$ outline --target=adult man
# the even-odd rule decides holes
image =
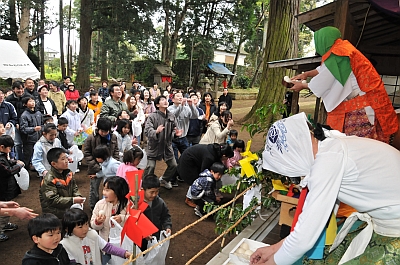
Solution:
[[[42,86],[46,84],[45,80],[44,79],[40,79],[38,82],[38,86]]]
[[[221,102],[226,102],[229,110],[230,109],[232,108],[232,99],[230,95],[228,93],[228,88],[224,88],[223,90],[223,94],[219,97],[218,102],[218,103]]]
[[[69,76],[64,76],[63,80],[63,84],[60,86],[60,90],[64,92],[68,89],[68,84],[71,83],[71,77]]]
[[[13,94],[12,94],[5,99],[5,100],[13,105],[17,114],[17,119],[19,120],[23,111],[25,110],[25,108],[22,103],[22,98],[27,94],[25,94],[23,86],[21,82],[17,81],[12,84]],[[14,142],[16,150],[17,155],[17,159],[21,160],[23,159],[22,142],[19,131],[19,125],[17,122],[16,126]]]
[[[122,95],[122,93],[118,84],[112,84],[109,89],[111,97],[110,99],[106,100],[102,106],[100,113],[100,117],[105,117],[109,119],[114,122],[117,118],[118,113],[123,110],[128,110],[126,104],[120,100]]]
[[[195,145],[199,143],[201,138],[203,123],[203,119],[205,119],[204,111],[201,108],[197,107],[198,101],[199,99],[195,91],[193,92],[195,93],[191,93],[190,99],[192,100],[192,104],[197,108],[199,115],[197,118],[190,118],[189,124],[189,128],[186,136],[189,146]]]
[[[25,93],[28,95],[32,95],[35,99],[35,100],[39,98],[39,94],[36,90],[35,88],[35,84],[33,80],[31,78],[27,78],[25,81]]]
[[[148,138],[148,143],[146,152],[147,154],[147,165],[145,169],[144,175],[154,174],[156,164],[156,160],[163,160],[167,163],[167,168],[160,180],[162,185],[167,189],[172,189],[171,181],[175,175],[177,164],[173,154],[172,144],[172,140],[175,136],[179,137],[182,133],[182,130],[178,130],[175,116],[167,109],[169,104],[167,98],[164,96],[159,96],[154,101],[157,110],[149,115],[146,121],[145,128],[145,133]]]
[[[178,149],[181,155],[189,146],[186,136],[189,128],[190,119],[197,119],[199,115],[198,111],[195,104],[193,104],[191,99],[183,98],[183,95],[181,91],[179,91],[173,95],[173,105],[169,106],[168,109],[176,118],[178,128],[182,130],[182,135],[176,138],[172,142],[172,146],[174,151],[174,155],[177,163],[178,163]]]

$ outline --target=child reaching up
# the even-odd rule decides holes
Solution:
[[[216,198],[215,193],[216,182],[221,178],[225,170],[225,166],[220,162],[216,162],[212,164],[209,170],[208,169],[204,170],[188,189],[187,198],[192,199],[197,206],[195,207],[194,211],[197,216],[202,217],[205,213],[203,209],[206,202],[207,203],[213,203],[218,202]]]
[[[232,158],[228,158],[224,163],[227,168],[230,169],[233,167],[238,166],[240,166],[239,161],[243,159],[241,153],[243,153],[245,149],[245,144],[243,140],[237,139],[233,145],[233,149],[234,155]]]
[[[123,163],[120,164],[117,171],[116,175],[127,180],[126,176],[126,172],[130,171],[134,171],[138,170],[137,167],[144,155],[142,150],[137,146],[133,146],[130,150],[124,152],[123,157]]]
[[[92,228],[98,231],[100,236],[108,243],[111,224],[110,218],[112,218],[123,226],[125,222],[127,216],[126,207],[129,200],[125,197],[129,192],[129,188],[127,182],[122,178],[114,176],[109,178],[105,179],[104,183],[103,194],[103,199],[97,202],[93,210],[91,219],[90,223]],[[111,258],[111,254],[102,254],[102,264],[105,265]]]
[[[144,215],[160,230],[153,235],[159,240],[160,238],[160,231],[165,230],[168,235],[171,233],[172,224],[171,219],[168,208],[166,204],[163,199],[158,196],[160,187],[160,182],[159,178],[155,175],[148,175],[143,178],[142,183],[142,188],[144,191],[144,201],[148,203],[148,208],[144,211]],[[142,244],[141,250],[143,251],[147,249],[147,241],[151,239],[151,236],[147,237],[149,238],[143,239]]]
[[[106,253],[124,258],[130,258],[131,253],[121,248],[112,245],[102,238],[96,231],[89,228],[89,217],[83,210],[75,208],[66,211],[62,220],[62,223],[64,238],[61,242],[68,254],[71,263],[82,264],[101,264],[101,251]]]
[[[109,148],[105,145],[100,145],[95,148],[95,149],[93,153],[93,156],[97,162],[101,165],[101,171],[97,172],[96,175],[97,178],[106,178],[110,177],[115,176],[117,175],[117,171],[121,163],[121,162],[115,159],[111,156]]]

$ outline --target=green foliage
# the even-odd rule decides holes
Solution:
[[[249,85],[251,80],[250,79],[249,77],[242,75],[237,78],[237,82],[240,86],[243,90],[244,89],[248,88]]]
[[[263,133],[263,136],[266,136],[271,125],[278,119],[280,119],[282,114],[286,112],[286,106],[282,103],[271,103],[256,110],[256,116],[255,114],[256,120],[251,123],[246,123],[242,126],[242,130],[246,129],[252,138],[256,134]]]

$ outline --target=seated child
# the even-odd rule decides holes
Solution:
[[[101,171],[97,172],[96,175],[97,178],[103,178],[105,179],[109,177],[116,176],[117,174],[118,167],[120,166],[121,162],[115,159],[111,156],[109,148],[105,145],[100,145],[95,148],[95,149],[93,153],[93,156],[96,160],[101,166]]]
[[[232,148],[234,146],[232,145],[236,142],[238,135],[238,131],[233,129],[231,130],[230,131],[228,135],[227,142]]]
[[[136,167],[140,162],[144,155],[142,150],[137,146],[134,146],[129,150],[123,153],[123,163],[120,164],[117,171],[116,175],[123,178],[127,180],[126,176],[126,172],[131,171],[135,171],[139,170]]]
[[[62,220],[65,210],[69,209],[74,203],[83,204],[86,198],[82,198],[75,180],[73,177],[73,173],[68,169],[68,159],[64,148],[51,148],[47,154],[47,160],[51,167],[41,183],[39,192],[39,196],[42,209],[42,212],[55,214],[60,219]]]
[[[28,228],[29,236],[31,237],[35,244],[33,248],[26,252],[22,261],[22,265],[29,265],[33,264],[38,265],[67,265],[71,264],[70,260],[66,251],[63,246],[59,243],[61,240],[61,221],[54,215],[50,213],[45,213],[35,218],[30,220],[28,224]]]
[[[232,158],[228,158],[225,162],[224,160],[224,165],[229,169],[236,166],[240,166],[239,161],[243,159],[241,153],[243,153],[245,149],[245,144],[243,140],[237,139],[233,145],[233,149],[234,155]]]
[[[65,132],[68,126],[68,121],[65,117],[61,117],[58,119],[57,130],[58,134],[57,137],[60,141],[62,145],[65,149],[69,149],[72,145],[69,144],[67,138],[66,132]]]
[[[192,199],[197,206],[195,207],[194,211],[197,216],[202,217],[205,213],[203,209],[206,202],[209,203],[213,203],[217,202],[215,191],[216,183],[223,175],[225,170],[225,166],[220,162],[216,162],[212,164],[209,170],[208,169],[204,170],[188,189],[187,198]]]
[[[63,233],[64,237],[61,242],[68,254],[70,261],[79,264],[101,264],[101,251],[110,254],[124,258],[129,258],[131,254],[130,252],[121,248],[115,246],[109,243],[99,236],[97,232],[89,227],[89,217],[83,210],[74,208],[66,211],[62,220]]]
[[[142,179],[142,188],[144,191],[144,201],[148,203],[148,208],[144,211],[144,215],[160,230],[153,235],[159,240],[160,238],[160,234],[161,230],[165,230],[168,235],[171,233],[172,224],[171,219],[168,208],[166,204],[163,199],[158,196],[160,187],[160,182],[159,178],[155,175],[149,174]],[[143,239],[142,244],[141,250],[143,251],[147,249],[147,241],[151,239],[151,235],[147,238]]]

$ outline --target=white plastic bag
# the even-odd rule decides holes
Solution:
[[[145,255],[144,259],[145,265],[165,265],[165,261],[170,242],[170,240],[167,240],[167,241],[160,245],[156,247]],[[158,243],[157,239],[153,236],[151,241],[148,242],[148,248],[152,247]],[[164,230],[160,232],[160,241],[164,240],[165,238],[169,236],[169,234],[167,235],[165,230]]]
[[[247,208],[250,204],[250,203],[254,196],[255,197],[257,198],[258,202],[261,202],[261,184],[252,188],[244,194],[243,199],[243,210]],[[260,206],[256,208],[259,209],[260,209]]]
[[[14,175],[15,178],[19,186],[22,190],[27,190],[29,187],[29,175],[28,171],[24,168],[21,168],[20,172],[19,173]]]
[[[140,148],[140,146],[136,146],[138,147],[142,150],[143,154],[143,157],[140,162],[137,166],[138,169],[145,169],[147,165],[147,155],[144,149]]]
[[[110,220],[114,225],[115,226],[111,226],[110,230],[109,239],[109,243],[115,246],[120,247],[132,253],[134,244],[132,240],[127,236],[125,236],[121,246],[121,234],[122,228],[120,224],[112,218],[110,218]],[[110,265],[122,265],[123,263],[127,261],[128,260],[117,256],[111,255],[111,260],[107,263]],[[143,256],[141,256],[135,261],[137,265],[145,265]],[[136,255],[141,252],[141,251],[136,245]]]
[[[83,152],[80,150],[79,149],[77,145],[73,145],[69,150],[70,151],[73,153],[69,155],[72,159],[73,160],[72,163],[69,163],[68,167],[74,174],[77,170],[78,166],[78,162],[83,159]]]

